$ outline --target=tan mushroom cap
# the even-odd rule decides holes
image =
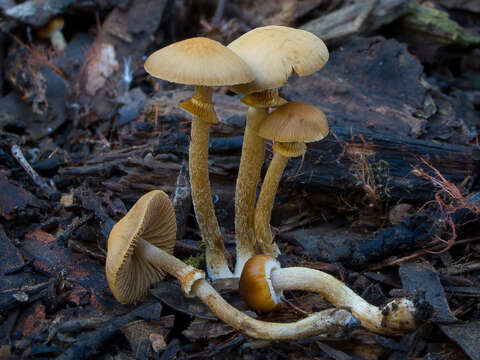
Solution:
[[[278,142],[300,142],[307,143],[321,140],[329,134],[328,122],[323,111],[312,105],[299,102],[290,102],[270,113],[260,126],[258,133],[261,137]]]
[[[246,33],[229,44],[228,47],[241,57],[251,68],[255,77],[255,81],[247,84],[232,86],[232,90],[238,93],[246,94],[279,87],[285,84],[290,76],[294,73],[300,76],[306,76],[322,68],[328,60],[329,52],[323,41],[314,34],[304,30],[273,25],[254,29]]]
[[[249,82],[254,79],[252,71],[246,63],[237,55],[232,51],[217,41],[202,37],[196,37],[174,43],[159,50],[150,55],[147,59],[144,66],[146,71],[151,75],[171,82],[189,85],[218,86],[232,85]]]
[[[44,39],[50,37],[51,34],[56,31],[59,30],[63,29],[64,25],[64,19],[61,17],[54,17],[45,25],[35,30],[36,35],[40,38]]]
[[[159,281],[165,276],[164,272],[156,268],[135,253],[135,249],[137,242],[140,238],[165,251],[172,254],[176,238],[176,223],[175,212],[167,195],[163,191],[155,190],[142,196],[123,218],[113,227],[108,239],[108,250],[106,264],[106,275],[111,290],[117,300],[122,303],[129,303],[140,299],[145,296],[151,284]]]

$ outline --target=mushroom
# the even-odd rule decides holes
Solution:
[[[289,157],[302,156],[306,151],[305,143],[322,140],[328,133],[328,123],[324,113],[313,105],[297,102],[290,102],[269,114],[259,127],[258,133],[260,137],[274,141],[273,147],[274,155],[265,176],[257,202],[254,219],[256,238],[263,252],[275,258],[279,253],[278,247],[273,241],[273,236],[270,227],[271,212],[279,183]]]
[[[67,44],[65,39],[62,33],[62,30],[64,26],[64,19],[61,17],[53,17],[47,24],[40,28],[36,29],[36,34],[39,38],[44,39],[49,39],[53,47],[57,52],[61,52],[65,48]]]
[[[281,267],[278,261],[268,255],[260,254],[252,257],[246,262],[240,277],[239,286],[239,292],[242,297],[249,307],[255,310],[263,312],[270,312],[276,309],[281,303],[282,292],[274,290],[271,280],[270,275],[273,270],[280,269]]]
[[[240,278],[239,290],[241,295],[251,308],[260,311],[271,311],[279,305],[283,290],[301,290],[319,293],[329,302],[339,308],[349,309],[360,322],[362,326],[375,333],[386,335],[397,335],[411,331],[416,328],[416,307],[413,301],[406,298],[395,299],[383,307],[377,307],[368,303],[342,282],[330,275],[318,270],[301,267],[294,267],[282,268],[275,258],[261,254],[253,257],[246,263]]]
[[[175,213],[169,198],[163,191],[155,190],[142,196],[129,211],[113,228],[108,239],[106,266],[107,281],[114,296],[120,303],[129,303],[143,298],[147,293],[150,285],[164,279],[164,270],[178,278],[185,294],[189,295],[192,284],[195,280],[203,276],[202,272],[175,259],[172,255],[176,237],[176,222]]]
[[[193,203],[196,216],[202,236],[206,244],[206,251],[207,273],[211,279],[227,278],[232,276],[225,257],[223,240],[213,206],[208,170],[208,148],[210,125],[218,123],[212,100],[212,86],[234,85],[254,80],[252,72],[246,63],[233,52],[218,42],[207,38],[197,37],[174,43],[155,52],[146,59],[145,68],[150,75],[172,82],[189,85],[195,85],[194,93],[192,98],[178,105],[193,115],[191,131],[191,140],[189,152],[189,164]]]
[[[273,323],[256,320],[241,312],[227,303],[205,279],[205,273],[188,265],[171,255],[176,228],[174,210],[168,197],[163,191],[155,190],[144,195],[114,227],[109,235],[106,269],[108,283],[116,299],[122,303],[130,303],[141,299],[146,293],[151,284],[161,279],[164,271],[177,278],[185,296],[198,296],[216,316],[239,331],[256,338],[275,340],[297,339],[315,335],[329,333],[358,326],[358,320],[353,317],[349,311],[341,309],[329,309],[311,315],[307,318],[291,323]]]
[[[328,50],[322,40],[312,33],[303,30],[280,26],[266,26],[251,30],[229,44],[228,47],[241,57],[251,68],[256,78],[253,82],[230,87],[233,91],[247,95],[241,100],[249,106],[247,114],[246,125],[235,195],[235,224],[237,261],[235,268],[235,275],[239,276],[246,261],[255,254],[254,211],[256,192],[264,159],[264,140],[257,135],[258,128],[267,115],[269,107],[277,107],[288,102],[278,95],[278,88],[286,83],[289,77],[294,73],[300,76],[308,75],[320,69],[328,60],[329,55]]]

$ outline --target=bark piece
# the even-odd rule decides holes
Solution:
[[[51,18],[55,15],[61,14],[66,8],[75,2],[74,0],[30,0],[9,8],[4,12],[9,16],[32,26],[39,27],[46,24],[50,18]]]
[[[28,199],[30,195],[27,191],[21,188],[10,183],[4,173],[0,173],[0,187],[2,190],[0,193],[0,215],[7,220],[12,220],[17,212],[24,210],[28,203]]]
[[[125,93],[126,82],[131,81],[130,77],[126,75],[131,73],[138,66],[151,40],[150,38],[157,28],[162,18],[163,11],[166,5],[166,0],[156,1],[141,0],[130,3],[129,8],[125,11],[115,8],[106,18],[98,35],[87,53],[82,68],[75,81],[75,85],[67,96],[67,103],[75,104],[87,114],[91,114],[98,119],[110,119],[117,109],[112,104],[112,99]]]
[[[480,342],[478,341],[480,334],[480,321],[474,321],[461,323],[451,312],[441,283],[438,275],[434,268],[428,263],[409,263],[400,264],[400,275],[404,289],[411,292],[423,293],[426,300],[435,310],[431,321],[438,323],[443,333],[460,346],[463,350],[472,360],[476,360],[480,359]]]
[[[94,331],[84,333],[77,338],[76,342],[60,355],[57,359],[64,360],[72,359],[79,360],[90,358],[98,354],[106,343],[113,340],[123,326],[136,320],[141,319],[150,320],[160,318],[162,307],[160,303],[146,303],[134,309],[130,312],[106,323],[100,328]]]

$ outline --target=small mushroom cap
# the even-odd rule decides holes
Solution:
[[[135,249],[138,239],[140,238],[165,251],[172,254],[176,238],[176,222],[175,213],[168,196],[163,191],[155,190],[142,196],[128,212],[113,228],[108,239],[108,250],[106,264],[106,275],[111,290],[117,300],[122,303],[129,303],[140,299],[146,295],[151,284],[163,279],[164,272],[156,268],[135,253]]]
[[[306,143],[320,140],[327,136],[329,131],[328,122],[323,111],[312,105],[299,102],[289,102],[269,114],[259,127],[258,133],[260,137],[278,142],[302,142]]]
[[[172,82],[189,85],[219,86],[240,84],[252,81],[254,79],[252,71],[246,63],[237,55],[232,51],[217,41],[202,37],[196,37],[174,43],[159,50],[150,55],[147,59],[144,66],[146,71],[152,76]]]
[[[238,93],[246,94],[279,87],[285,84],[290,76],[294,73],[300,76],[309,75],[323,67],[329,58],[329,52],[323,41],[314,34],[304,30],[281,26],[272,25],[254,29],[246,33],[230,43],[228,47],[241,57],[251,68],[255,77],[255,81],[247,84],[232,86],[232,90]]]
[[[53,32],[63,29],[64,25],[64,19],[61,17],[54,17],[45,25],[35,30],[37,36],[42,39],[44,39],[50,37]]]
[[[281,267],[277,260],[267,255],[261,254],[259,255],[255,255],[246,262],[242,271],[239,284],[239,293],[248,305],[251,308],[258,311],[267,312],[273,311],[280,303],[280,300],[282,293],[275,292],[271,280],[270,275],[272,271]]]

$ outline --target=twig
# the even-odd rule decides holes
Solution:
[[[422,249],[407,256],[389,261],[389,262],[377,265],[364,271],[376,271],[388,266],[392,266],[408,260],[414,259],[427,254],[430,253],[427,249]],[[455,266],[455,269],[449,268],[438,271],[443,274],[453,275],[458,274],[463,272],[476,270],[480,268],[480,263],[473,263],[461,267],[461,270],[454,270],[460,268]],[[464,244],[480,241],[480,237],[475,237],[461,240],[457,240],[452,246],[453,247]],[[434,250],[439,249],[442,245],[437,243],[431,248]],[[471,268],[468,266],[471,265]]]
[[[88,214],[88,215],[81,217],[83,218],[76,217],[72,222],[65,230],[63,233],[58,236],[57,235],[56,241],[58,242],[59,246],[64,247],[66,244],[66,242],[76,230],[88,221],[93,217],[93,214]]]
[[[291,307],[294,311],[302,315],[303,316],[307,316],[311,315],[311,314],[305,311],[299,307],[294,304],[286,298],[283,296],[282,295],[281,299],[284,303]]]
[[[57,199],[60,197],[60,193],[53,187],[48,184],[31,166],[25,158],[21,149],[18,145],[14,144],[11,148],[11,152],[14,158],[18,161],[21,166],[34,182],[49,198],[53,199]]]
[[[224,13],[226,2],[226,0],[218,0],[218,1],[215,13],[211,21],[211,26],[214,27],[219,27],[221,21]]]

